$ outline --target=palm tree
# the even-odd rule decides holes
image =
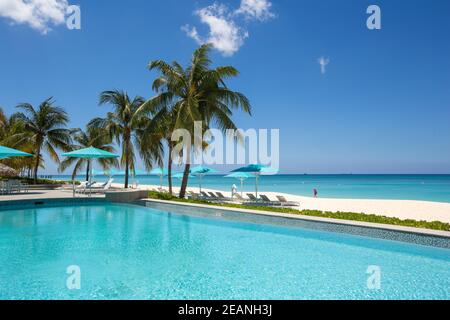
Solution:
[[[33,147],[29,140],[25,139],[26,140],[19,141],[18,136],[19,133],[23,135],[24,129],[22,124],[17,120],[15,115],[8,117],[4,112],[2,108],[0,108],[0,144],[9,147],[19,149],[26,152],[31,153],[33,152]],[[29,172],[32,165],[34,163],[32,158],[24,157],[19,157],[17,158],[6,159],[2,161],[8,166],[15,169],[19,172],[23,173],[27,171]]]
[[[121,163],[125,168],[125,188],[129,187],[129,176],[130,170],[134,172],[135,168],[135,149],[137,148],[146,167],[150,169],[154,161],[161,162],[162,148],[161,143],[155,139],[155,136],[146,134],[151,131],[149,128],[153,124],[150,113],[140,109],[141,105],[146,101],[142,97],[138,96],[131,100],[126,92],[117,90],[113,91],[106,91],[100,94],[100,105],[111,104],[115,110],[107,114],[106,118],[97,118],[92,120],[88,126],[105,129],[109,133],[111,138],[116,140],[117,144],[122,145],[122,152]]]
[[[170,110],[164,108],[157,112],[148,124],[146,129],[143,135],[153,137],[153,141],[164,141],[168,147],[168,180],[169,192],[172,196],[173,192],[172,172],[173,158],[172,151],[175,146],[175,144],[171,139],[175,124],[176,120],[176,113]],[[161,156],[161,163],[159,163],[159,166],[163,167],[162,158]],[[162,150],[161,154],[165,153]]]
[[[108,132],[100,128],[87,128],[87,130],[76,129],[72,131],[73,139],[77,144],[70,147],[73,150],[82,149],[92,147],[112,153],[115,153],[114,148],[111,144],[112,140]],[[68,158],[60,163],[59,172],[65,171],[69,167],[75,164],[72,175],[72,180],[74,180],[80,170],[86,169],[86,181],[89,181],[90,167],[91,162],[87,159]],[[98,162],[105,171],[113,167],[117,167],[118,163],[117,159],[97,159]]]
[[[69,121],[68,114],[60,107],[54,106],[54,102],[53,98],[49,98],[40,104],[37,110],[30,103],[24,103],[17,106],[22,112],[15,113],[14,118],[23,126],[24,132],[19,134],[19,141],[23,143],[27,141],[33,144],[34,157],[33,174],[34,182],[37,183],[38,174],[38,170],[43,160],[41,152],[46,151],[52,160],[59,164],[60,162],[56,149],[60,149],[64,151],[68,151],[71,143],[71,131],[66,127]]]
[[[153,82],[153,89],[159,94],[148,101],[140,108],[155,112],[163,110],[173,114],[174,123],[172,132],[177,129],[187,129],[193,135],[195,121],[202,121],[204,131],[208,130],[211,124],[215,124],[220,130],[237,129],[231,118],[234,109],[239,109],[251,115],[251,107],[248,99],[241,93],[230,90],[225,83],[226,78],[236,77],[239,73],[233,66],[224,66],[210,69],[212,62],[209,57],[212,46],[205,43],[194,52],[190,65],[185,69],[177,62],[169,63],[159,60],[154,61],[149,64],[149,69],[158,71],[161,75]],[[187,154],[180,194],[180,198],[184,198],[186,191],[190,169],[190,154]],[[204,150],[193,150],[199,152]]]

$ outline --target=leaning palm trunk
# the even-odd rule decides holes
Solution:
[[[130,163],[129,159],[130,153],[129,145],[129,141],[128,140],[124,143],[126,143],[125,149],[126,147],[125,153],[126,151],[125,158],[125,189],[128,189],[129,183],[129,171]]]
[[[172,174],[172,156],[173,146],[170,140],[168,144],[169,148],[169,152],[168,165],[168,179],[169,191],[170,195],[173,195],[173,191]]]
[[[40,163],[40,147],[38,147],[36,156],[36,160],[34,168],[33,179],[34,177],[34,184],[37,184],[38,178],[38,170]]]
[[[184,199],[186,195],[186,191],[188,183],[188,179],[189,177],[191,164],[189,163],[187,163],[185,167],[182,183],[180,193],[179,195],[180,199]]]
[[[190,174],[191,164],[191,150],[188,149],[186,152],[187,152],[186,161],[182,182],[179,197],[180,199],[184,199],[186,195],[186,191]]]
[[[89,180],[90,170],[90,163],[88,160],[87,164],[86,177],[86,182],[90,181]],[[74,176],[75,178],[75,173]]]

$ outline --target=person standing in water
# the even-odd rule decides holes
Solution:
[[[318,196],[318,191],[315,187],[313,190],[314,198],[317,198]]]

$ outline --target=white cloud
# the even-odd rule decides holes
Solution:
[[[230,18],[230,14],[227,7],[219,3],[215,3],[212,5],[195,11],[195,14],[199,17],[201,22],[209,27],[209,34],[205,37],[201,37],[196,28],[188,25],[181,28],[185,33],[200,44],[206,43],[210,43],[225,56],[230,56],[237,52],[244,42],[245,38],[248,38],[248,33],[242,29]]]
[[[66,10],[69,5],[67,0],[0,0],[0,16],[8,19],[13,23],[22,24],[26,24],[44,34],[45,34],[51,30],[51,26],[60,25],[65,22],[65,14]]]
[[[232,56],[241,48],[249,34],[244,27],[239,26],[238,21],[238,17],[244,17],[246,21],[255,20],[264,21],[276,16],[270,11],[272,4],[267,0],[241,0],[240,8],[231,11],[227,6],[217,2],[204,8],[199,9],[194,12],[203,24],[207,25],[209,33],[205,36],[201,36],[195,26],[186,25],[181,28],[189,37],[195,40],[198,44],[210,43],[225,56]]]
[[[318,60],[318,62],[321,68],[321,73],[324,74],[326,73],[326,68],[329,63],[330,63],[330,59],[324,57],[320,57]]]
[[[235,11],[235,14],[240,15],[244,15],[245,18],[254,20],[265,21],[271,18],[275,18],[275,14],[271,12],[272,3],[267,0],[241,0],[240,8]]]

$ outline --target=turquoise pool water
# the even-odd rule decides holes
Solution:
[[[260,179],[260,191],[265,192],[279,192],[312,197],[313,189],[317,189],[320,197],[329,198],[360,199],[383,199],[406,200],[419,200],[441,202],[450,202],[450,175],[297,175],[286,175],[264,176]],[[232,184],[240,185],[239,181],[218,175],[219,176],[207,176],[203,178],[203,187],[226,191],[230,191]],[[140,184],[160,185],[160,178],[152,176],[140,176],[136,178]],[[254,192],[254,180],[248,179],[245,185],[245,192]],[[198,179],[190,179],[190,186],[197,187]],[[107,177],[97,176],[95,181],[106,181]],[[117,183],[123,182],[123,177],[118,176],[114,178]],[[180,186],[180,180],[174,178],[174,186]],[[61,176],[60,179],[70,180],[70,176]],[[162,182],[167,186],[166,178]],[[86,178],[79,176],[81,180]]]
[[[0,212],[0,299],[450,299],[450,250],[373,239],[297,228],[288,228],[195,217],[158,211],[143,207],[124,205],[93,205],[89,206],[29,209]],[[72,265],[81,267],[81,290],[68,290],[66,268]],[[381,290],[369,290],[367,286],[367,268],[373,265],[381,269]]]

